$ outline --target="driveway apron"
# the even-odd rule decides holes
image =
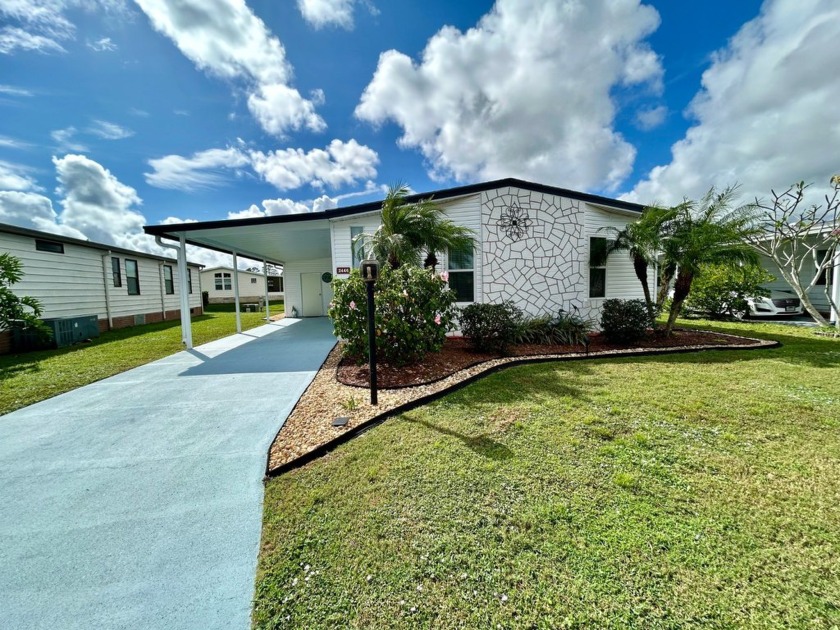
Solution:
[[[248,629],[261,527],[264,466],[271,441],[335,343],[330,322],[323,318],[300,320],[287,319],[185,351],[0,417],[0,629],[202,628]]]

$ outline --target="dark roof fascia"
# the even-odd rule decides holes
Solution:
[[[504,187],[515,187],[530,191],[561,196],[599,205],[640,213],[644,210],[645,206],[634,203],[527,181],[514,178],[506,178],[497,180],[428,192],[412,194],[406,198],[409,203],[431,198],[439,200],[469,195]],[[145,233],[167,237],[173,233],[234,227],[336,219],[381,210],[382,200],[331,210],[317,212],[252,218],[219,220],[178,224],[144,226]]]
[[[4,232],[38,239],[51,241],[91,248],[125,255],[136,256],[140,256],[170,263],[177,263],[177,259],[120,247],[87,240],[84,240],[53,233],[34,230],[8,224],[0,223],[0,232]],[[189,266],[202,268],[206,265],[188,261]]]

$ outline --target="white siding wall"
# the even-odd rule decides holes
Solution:
[[[43,316],[47,318],[97,315],[100,320],[107,317],[105,298],[105,281],[108,283],[112,317],[116,317],[178,309],[180,307],[178,270],[176,262],[168,263],[145,257],[141,254],[108,254],[103,250],[64,242],[64,254],[36,251],[34,237],[0,232],[0,251],[7,251],[22,260],[25,276],[21,282],[13,286],[13,290],[20,295],[29,295],[40,300],[44,308]],[[140,295],[129,295],[125,267],[126,258],[138,261]],[[162,295],[163,280],[161,264],[172,264],[175,295]],[[193,292],[190,298],[190,306],[201,306],[201,293],[198,267],[192,267]],[[112,255],[120,259],[122,287],[113,287],[110,259]],[[103,255],[105,255],[105,270],[103,270]]]
[[[265,282],[263,274],[244,271],[239,271],[239,288],[240,298],[254,301],[265,296]],[[232,274],[232,269],[214,269],[201,271],[201,278],[203,290],[208,292],[211,302],[215,299],[234,300],[233,280],[231,276],[231,290],[216,290],[215,285],[215,273],[227,273]],[[269,300],[282,298],[284,292],[269,292]],[[256,279],[256,283],[252,283],[252,279]]]
[[[348,274],[337,275],[335,269],[339,267],[352,267],[351,227],[362,227],[364,233],[374,233],[379,226],[380,222],[380,214],[376,213],[337,220],[331,223],[331,247],[333,258],[333,268],[329,270],[339,278],[347,278]]]
[[[483,280],[482,268],[483,252],[483,247],[481,223],[481,194],[476,194],[469,196],[446,201],[440,203],[447,217],[456,224],[471,229],[474,233],[475,246],[474,263],[474,302],[481,302],[483,298],[482,290]],[[448,269],[448,252],[440,252],[438,272]]]
[[[606,298],[592,299],[588,298],[589,284],[589,268],[588,261],[590,237],[600,237],[610,240],[615,238],[615,232],[604,228],[622,229],[636,218],[635,216],[609,212],[588,204],[584,204],[585,228],[584,232],[586,257],[584,268],[585,285],[584,290],[592,313],[599,311],[605,299],[615,298],[628,299],[644,299],[644,294],[641,285],[635,274],[629,254],[621,251],[615,252],[610,255],[607,262],[606,277]],[[654,291],[655,271],[650,268],[648,281],[652,291]]]
[[[300,274],[310,272],[322,273],[327,272],[335,273],[330,257],[316,260],[288,262],[284,265],[285,311],[288,316],[294,306],[297,310],[298,314],[302,313],[301,279]],[[323,301],[325,305],[325,316],[326,314],[326,306],[332,299],[332,289],[330,285],[323,283]]]

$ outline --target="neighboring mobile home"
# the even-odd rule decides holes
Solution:
[[[177,318],[179,314],[180,293],[178,265],[176,260],[112,246],[4,224],[0,224],[0,251],[10,253],[21,260],[25,276],[11,288],[16,294],[32,296],[42,303],[44,319],[62,318],[95,317],[100,331]],[[202,314],[200,275],[201,265],[189,264],[188,288],[190,310],[193,315]],[[0,334],[0,353],[10,349],[10,334]]]
[[[459,303],[512,301],[529,314],[555,313],[560,309],[579,309],[584,316],[597,317],[605,298],[642,298],[642,291],[627,253],[615,252],[603,265],[601,253],[612,234],[601,228],[612,227],[620,229],[640,216],[642,205],[515,179],[506,179],[412,195],[409,201],[432,198],[452,221],[475,231],[475,243],[471,252],[440,252],[438,271],[449,271],[449,283],[457,293]],[[173,225],[146,226],[146,233],[284,266],[286,314],[295,312],[302,316],[325,316],[332,296],[331,278],[345,278],[360,261],[352,252],[351,242],[358,233],[374,231],[379,226],[381,201],[321,212]]]
[[[255,303],[265,299],[266,293],[266,278],[268,285],[268,295],[269,301],[280,300],[284,299],[283,282],[283,275],[265,275],[263,273],[239,270],[238,274],[239,296],[241,303]],[[201,272],[201,282],[204,292],[208,293],[208,303],[231,303],[235,301],[234,288],[234,279],[232,267],[220,267],[205,268]]]

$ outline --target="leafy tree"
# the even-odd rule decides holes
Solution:
[[[19,282],[24,275],[21,261],[16,257],[8,253],[0,253],[0,331],[9,330],[15,328],[36,332],[41,339],[49,339],[50,333],[49,329],[39,318],[42,312],[41,304],[38,300],[29,296],[19,296],[12,292],[11,286]]]
[[[779,194],[771,190],[772,199],[769,203],[756,199],[759,216],[760,231],[750,237],[749,241],[755,249],[773,260],[785,280],[794,290],[806,311],[819,323],[826,326],[830,324],[812,304],[809,293],[835,264],[840,253],[840,175],[836,175],[830,180],[834,192],[825,196],[825,205],[813,205],[803,209],[807,186],[801,181]],[[831,283],[825,281],[825,294],[833,312],[840,314],[830,291]],[[835,325],[840,331],[840,316],[837,316]]]
[[[399,184],[390,188],[382,205],[380,227],[372,234],[361,234],[354,240],[354,246],[359,243],[363,244],[365,255],[387,263],[394,270],[405,264],[420,265],[423,249],[427,252],[425,266],[434,268],[438,262],[435,253],[448,248],[463,249],[470,247],[472,243],[472,231],[445,218],[443,211],[430,199],[408,202],[409,190],[405,185]]]
[[[771,293],[761,285],[774,281],[775,277],[758,264],[740,264],[722,263],[704,265],[695,279],[692,290],[685,303],[687,310],[701,313],[713,319],[739,316],[746,312],[748,306],[746,298],[754,296],[766,296]]]
[[[735,187],[728,187],[719,194],[713,186],[700,201],[687,200],[671,209],[673,216],[663,227],[661,259],[663,270],[676,269],[674,293],[664,334],[670,336],[675,322],[691,291],[694,280],[705,265],[723,263],[755,263],[759,260],[755,249],[746,241],[757,233],[758,229],[754,224],[755,206],[751,204],[732,208]]]
[[[670,208],[648,207],[644,211],[641,218],[635,222],[627,224],[625,228],[619,230],[613,227],[604,228],[614,235],[613,240],[608,244],[607,256],[616,251],[627,251],[632,261],[635,274],[643,288],[645,303],[649,318],[653,321],[657,312],[666,296],[657,297],[657,301],[653,300],[648,280],[648,273],[651,266],[657,264],[657,256],[662,246],[662,239],[670,222],[674,219],[676,212]]]

